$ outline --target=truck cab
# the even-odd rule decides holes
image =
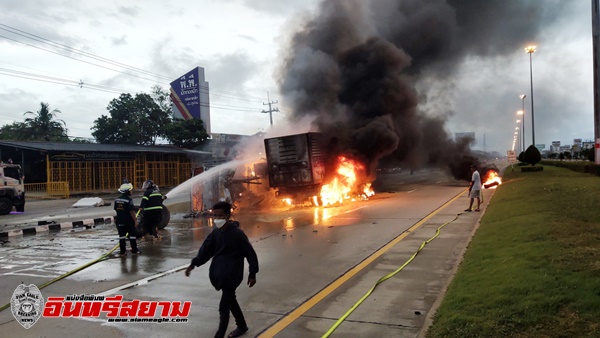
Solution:
[[[20,165],[1,163],[0,161],[0,215],[5,215],[10,213],[13,209],[13,207],[19,212],[24,212],[25,201],[24,178],[23,178]]]

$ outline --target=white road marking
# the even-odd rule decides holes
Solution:
[[[114,288],[95,295],[102,296],[107,296],[115,293],[115,292],[123,290],[129,288],[146,284],[153,280],[172,274],[187,268],[190,264],[184,265],[150,276],[136,281],[131,282],[115,288]]]

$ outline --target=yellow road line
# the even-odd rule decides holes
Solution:
[[[466,190],[458,194],[453,198],[432,212],[401,234],[351,269],[323,289],[312,297],[303,303],[294,310],[282,318],[258,336],[260,338],[273,337],[326,297],[367,266],[374,261],[399,242],[426,223],[430,219],[465,193]]]

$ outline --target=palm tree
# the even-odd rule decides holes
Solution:
[[[66,124],[63,120],[55,118],[57,114],[61,112],[57,109],[50,111],[48,103],[41,102],[41,109],[36,112],[27,111],[24,115],[32,114],[35,117],[25,119],[25,123],[29,138],[33,140],[56,141],[68,141]]]

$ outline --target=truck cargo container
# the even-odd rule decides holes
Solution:
[[[321,143],[322,137],[321,133],[310,132],[307,133],[270,138],[264,140],[266,156],[269,187],[276,190],[276,195],[281,198],[290,198],[294,203],[311,202],[317,203],[313,199],[318,197],[325,173],[325,156]]]

